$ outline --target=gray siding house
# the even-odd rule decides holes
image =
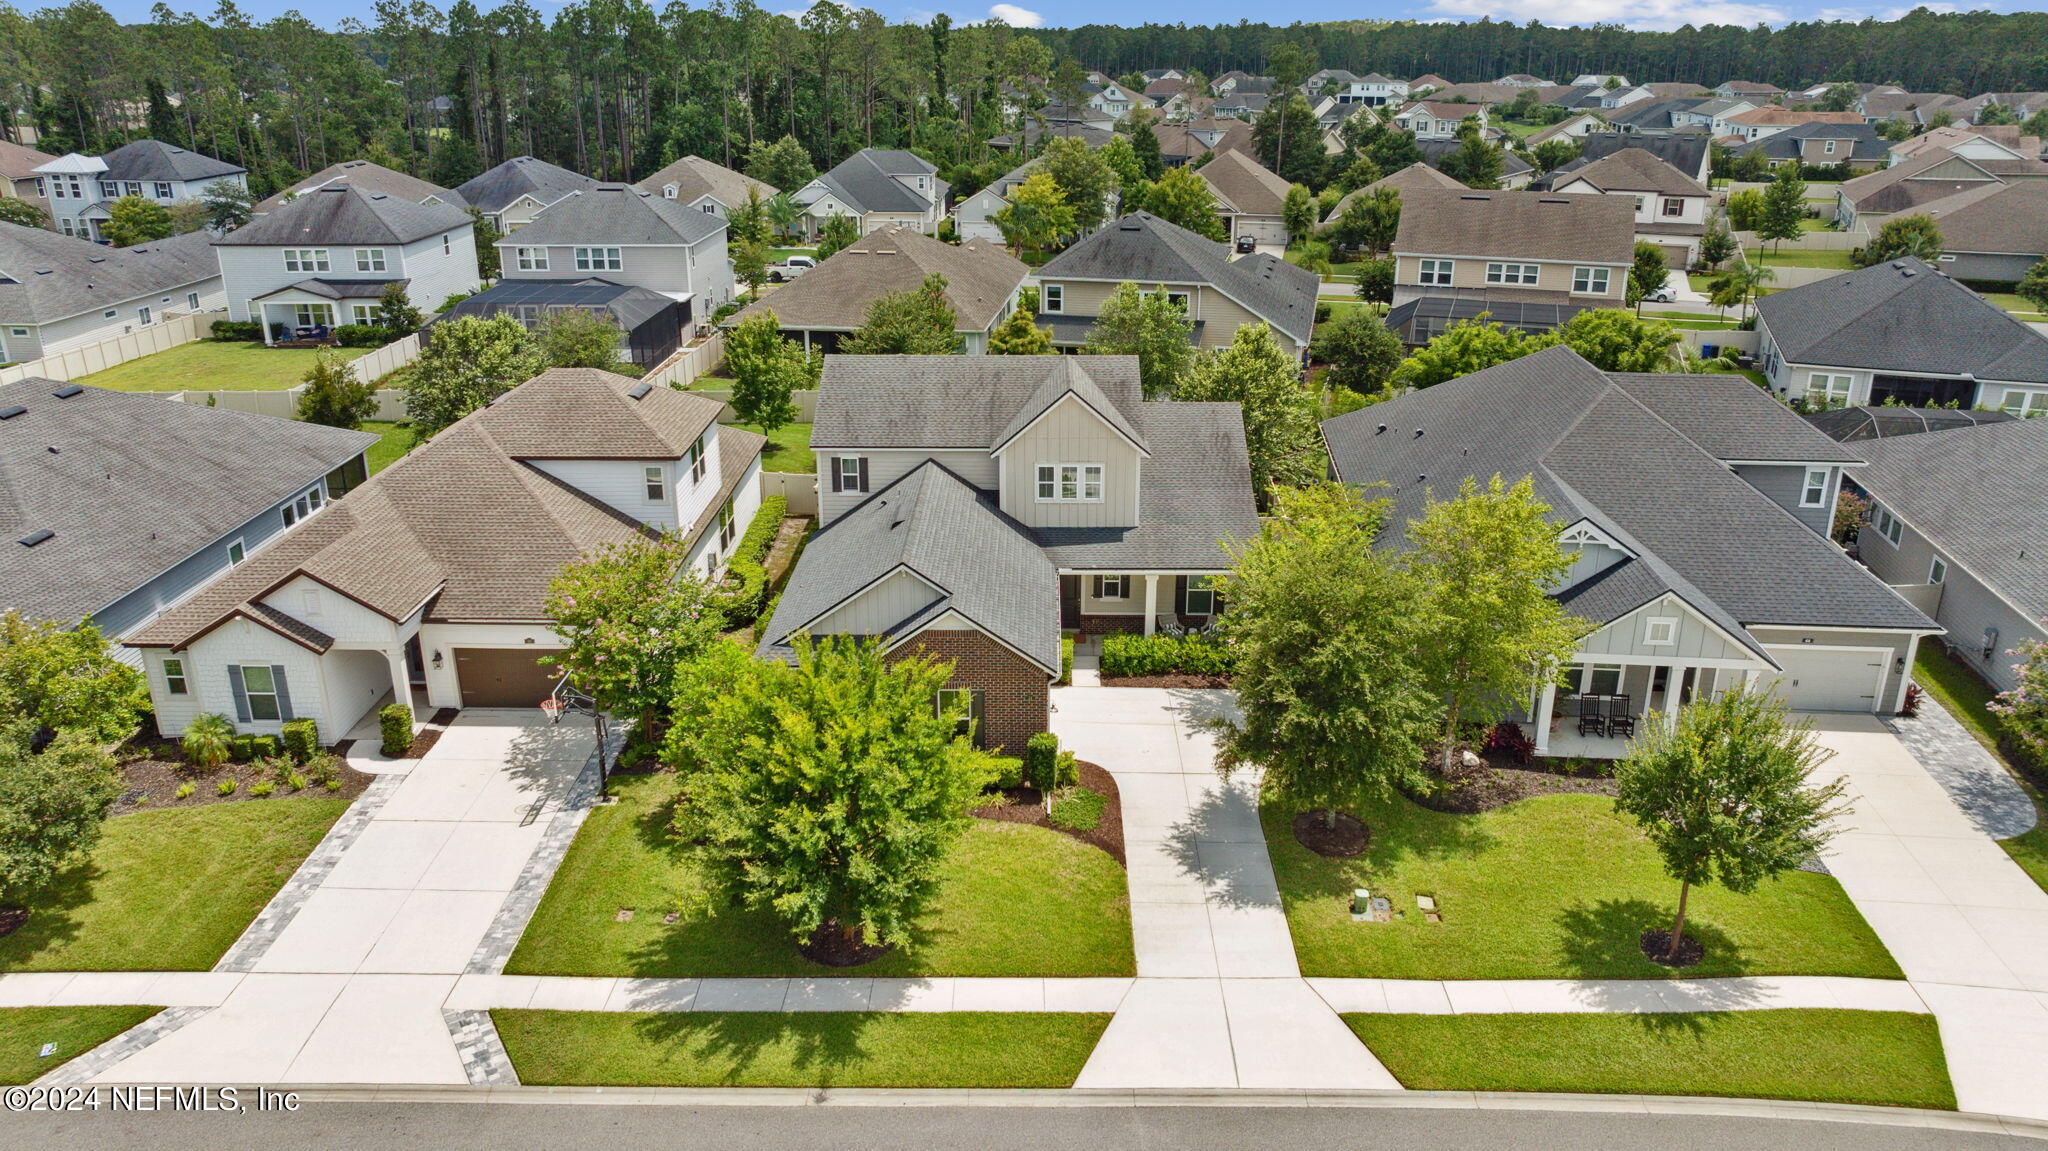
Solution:
[[[685,321],[705,318],[734,297],[733,273],[727,251],[727,225],[724,217],[626,184],[599,184],[569,193],[536,214],[519,232],[498,242],[501,274],[507,281],[603,279],[616,284],[645,288],[686,304]]]
[[[199,231],[121,250],[40,229],[0,222],[0,363],[22,362],[49,356],[154,325],[174,313],[212,311],[224,306],[223,284],[209,235]]]
[[[35,172],[44,179],[54,228],[64,234],[100,240],[114,200],[137,195],[164,206],[202,198],[216,185],[246,187],[246,168],[152,139],[142,138],[95,158],[71,153],[38,167]]]

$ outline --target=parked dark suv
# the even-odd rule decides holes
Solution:
[[[1255,253],[1257,244],[1254,237],[1247,235],[1237,237],[1235,244],[1235,250],[1239,253],[1244,254]]]

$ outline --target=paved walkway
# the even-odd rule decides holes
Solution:
[[[1933,695],[1923,694],[1918,716],[1889,718],[1883,721],[1980,831],[1994,839],[2006,839],[2025,833],[2037,825],[2040,816],[2032,798],[1996,758]]]
[[[475,711],[464,713],[427,755],[403,773],[387,775],[342,819],[213,973],[78,975],[51,992],[55,1003],[124,981],[139,982],[123,1000],[212,1007],[97,1073],[99,1082],[374,1083],[470,1083],[473,1077],[451,1036],[443,1005],[479,952],[506,929],[499,919],[551,827],[564,818],[579,820],[594,795],[584,774],[593,746],[588,724],[545,725],[537,713]],[[9,993],[32,993],[33,977],[8,976],[0,985]]]
[[[1923,766],[1902,741],[1873,716],[1813,716],[1819,739],[1838,753],[1819,774],[1846,778],[1852,803],[1844,827],[1825,853],[1828,865],[1939,1021],[1952,1079],[1961,1109],[2048,1119],[2048,896],[1966,814],[1936,776],[1951,774],[1934,765]]]

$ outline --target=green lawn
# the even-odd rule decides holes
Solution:
[[[401,458],[418,445],[412,425],[385,421],[366,421],[360,426],[360,430],[378,435],[379,439],[367,452],[368,470],[372,475]]]
[[[1638,938],[1645,929],[1669,927],[1678,893],[1651,846],[1605,796],[1551,794],[1470,817],[1432,812],[1400,798],[1356,803],[1350,808],[1372,828],[1372,843],[1363,855],[1347,860],[1327,859],[1300,846],[1289,829],[1290,807],[1269,800],[1263,812],[1266,837],[1304,975],[1421,979],[1662,978],[1731,975],[1819,974],[1901,978],[1901,972],[1832,877],[1795,871],[1742,897],[1715,886],[1692,890],[1686,932],[1706,945],[1705,960],[1676,974],[1643,958]],[[1346,902],[1357,887],[1386,895],[1405,916],[1389,923],[1353,923]],[[1434,895],[1444,922],[1431,924],[1416,912],[1415,895]]]
[[[708,893],[691,850],[668,833],[668,806],[676,786],[673,775],[617,777],[619,803],[591,812],[507,966],[509,973],[590,976],[808,976],[831,974],[874,976],[1114,976],[1134,973],[1125,872],[1101,850],[1045,829],[1012,823],[976,822],[944,866],[939,895],[909,943],[854,972],[824,968],[800,957],[787,930],[772,912],[728,907]],[[621,909],[633,910],[630,921],[618,921]]]
[[[78,1007],[40,1007],[0,1009],[0,1085],[25,1085],[158,1013],[163,1008],[148,1006],[86,1006]],[[48,1057],[39,1056],[43,1045],[54,1043],[57,1049]]]
[[[1986,299],[2013,314],[2018,318],[2032,322],[2048,321],[2048,313],[2032,302],[2014,293],[1982,293]]]
[[[770,263],[777,263],[786,261],[789,256],[795,255],[816,256],[817,247],[799,247],[772,247],[768,249]]]
[[[1667,1014],[1344,1015],[1346,1022],[1405,1087],[1413,1089],[1751,1097],[1953,1110],[1956,1106],[1934,1017],[1898,1012],[1813,1009]]]
[[[1991,685],[1934,643],[1923,643],[1918,651],[1912,679],[1931,697],[1941,703],[1994,757],[2012,769],[2000,746],[1997,719],[1986,707],[1996,693]],[[2037,884],[2048,890],[2048,820],[2022,835],[1998,842]],[[2023,774],[2015,770],[2014,774],[2041,805],[2041,797]]]
[[[1741,375],[1749,379],[1760,387],[1769,388],[1769,380],[1762,371],[1755,369],[1739,369],[1717,368],[1715,371]]]
[[[207,970],[214,965],[347,807],[347,800],[322,796],[281,798],[177,810],[146,811],[107,820],[100,842],[85,862],[64,873],[51,890],[24,900],[32,913],[22,928],[0,939],[0,971]]]
[[[283,390],[299,385],[319,354],[319,349],[268,348],[258,343],[198,341],[182,345],[80,378],[77,382],[110,389],[130,391],[233,390]],[[361,348],[326,349],[348,361],[375,349]]]
[[[810,449],[811,423],[791,423],[777,428],[769,437],[769,444],[765,446],[762,467],[764,471],[800,474],[812,474],[815,470],[815,458]],[[736,425],[746,430],[763,435],[763,428],[757,424]]]
[[[1798,267],[1847,271],[1854,270],[1849,251],[1828,251],[1770,247],[1758,251],[1753,258],[1757,264],[1770,267]]]
[[[620,1013],[498,1009],[490,1013],[521,1082],[528,1085],[820,1087],[1064,1088],[1071,1086],[1111,1017],[1105,1014],[1005,1013]]]

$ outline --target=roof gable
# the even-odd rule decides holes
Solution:
[[[1263,254],[1232,261],[1227,245],[1207,239],[1144,211],[1129,214],[1081,240],[1038,269],[1040,282],[1070,279],[1153,285],[1206,285],[1226,295],[1248,311],[1298,342],[1307,342],[1313,327],[1318,278],[1307,270]]]
[[[399,196],[340,182],[312,190],[214,241],[216,246],[285,246],[297,244],[352,245],[406,244],[443,232],[455,232],[473,228],[468,212],[451,204],[423,204]]]

